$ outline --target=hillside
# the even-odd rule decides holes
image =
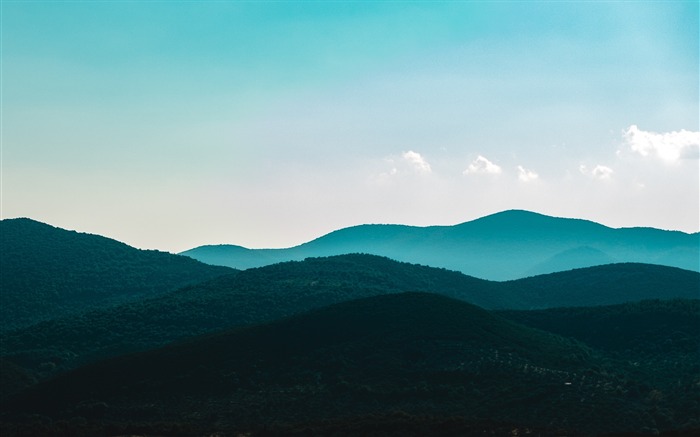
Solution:
[[[3,334],[0,352],[22,366],[43,373],[74,367],[86,361],[130,351],[149,349],[183,338],[238,326],[270,321],[327,305],[364,297],[408,291],[438,292],[489,307],[503,306],[502,297],[493,289],[497,284],[445,270],[407,264],[372,255],[346,255],[328,258],[314,258],[299,262],[289,262],[223,276],[158,297],[41,323],[27,328]]]
[[[92,361],[126,352],[150,349],[179,339],[244,325],[266,322],[300,313],[323,306],[360,298],[409,291],[431,292],[459,299],[489,309],[526,309],[559,306],[592,306],[600,302],[621,303],[645,299],[700,298],[700,274],[668,267],[633,264],[625,264],[595,267],[501,283],[472,278],[457,272],[397,262],[383,257],[355,254],[283,263],[224,276],[157,297],[115,307],[42,323],[2,335],[1,353],[16,363],[44,376]]]
[[[30,413],[68,421],[63,428],[122,424],[124,432],[139,426],[134,420],[152,425],[162,423],[200,432],[261,432],[269,426],[283,427],[303,423],[308,429],[334,421],[356,423],[354,418],[380,417],[398,413],[407,417],[433,416],[446,418],[456,416],[476,422],[508,423],[521,430],[527,428],[576,431],[588,433],[671,429],[689,424],[697,414],[662,398],[647,400],[656,388],[642,379],[628,379],[624,366],[613,368],[612,364],[587,347],[555,335],[517,325],[464,302],[431,294],[403,293],[350,301],[268,324],[233,330],[135,355],[124,356],[85,367],[40,384],[5,404],[4,431],[11,435],[14,419]],[[77,416],[87,418],[89,422],[71,419]]]
[[[547,308],[610,305],[649,299],[671,299],[675,298],[700,299],[700,273],[672,267],[633,263],[619,263],[572,270],[525,278],[501,283],[503,293],[519,304],[508,305],[513,309],[540,309]]]
[[[232,272],[230,268],[207,265],[185,257],[162,252],[138,250],[127,245],[104,237],[65,230],[28,219],[9,219],[0,221],[0,279],[2,304],[0,308],[0,331],[19,328],[43,321],[78,313],[85,310],[101,308],[158,295],[194,283]]]
[[[498,315],[518,323],[580,341],[622,362],[633,363],[633,369],[629,374],[645,374],[647,381],[652,381],[661,395],[680,404],[685,402],[691,411],[700,411],[700,320],[700,300],[674,299],[670,300],[649,300],[609,306],[566,308],[526,311],[499,311]]]
[[[520,311],[499,311],[495,314],[516,322],[567,337],[574,338],[592,347],[609,352],[641,357],[658,356],[668,356],[676,354],[700,354],[700,300],[673,299],[671,300],[647,300],[607,306],[555,308],[542,310]],[[700,360],[687,360],[699,369],[700,371]]]
[[[181,253],[206,263],[242,268],[258,267],[284,261],[349,253],[366,253],[384,256],[401,261],[457,270],[469,275],[490,280],[509,280],[533,275],[616,262],[630,262],[666,265],[700,272],[700,235],[646,228],[630,228],[614,229],[586,220],[551,217],[531,212],[510,210],[453,226],[414,227],[399,225],[363,225],[337,230],[312,241],[288,249],[248,249],[232,245],[202,246]]]

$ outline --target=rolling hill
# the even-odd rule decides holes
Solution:
[[[0,220],[0,280],[2,304],[0,308],[0,331],[28,326],[38,322],[77,313],[89,309],[96,309],[158,295],[191,284],[232,272],[230,268],[207,265],[187,257],[162,252],[138,250],[122,243],[100,236],[69,231],[28,219],[27,218]]]
[[[462,301],[425,293],[401,293],[349,301],[271,323],[226,331],[139,354],[127,355],[89,365],[34,386],[3,405],[2,435],[12,435],[16,431],[61,429],[63,433],[104,432],[105,427],[125,433],[147,430],[154,434],[167,430],[170,435],[225,433],[259,435],[303,425],[304,435],[314,435],[314,429],[335,423],[338,428],[364,422],[376,427],[386,417],[403,417],[409,420],[448,421],[452,416],[472,425],[486,422],[509,426],[508,431],[544,430],[543,435],[662,430],[691,426],[697,415],[692,406],[658,394],[662,391],[644,374],[627,373],[630,366],[610,360],[578,342],[515,324]],[[400,435],[390,428],[380,435]]]
[[[2,335],[0,345],[0,353],[18,364],[44,376],[102,358],[160,346],[179,339],[244,325],[266,322],[300,313],[323,306],[360,298],[410,291],[438,293],[489,309],[527,309],[563,306],[588,306],[638,301],[644,299],[700,298],[700,274],[675,268],[640,264],[622,264],[593,267],[500,283],[472,278],[457,272],[399,262],[373,255],[353,254],[283,263],[244,271],[220,277],[153,298],[46,322]]]
[[[700,272],[700,233],[691,234],[648,228],[629,228],[615,229],[586,220],[551,217],[527,211],[509,210],[457,225],[447,226],[414,227],[399,225],[363,225],[337,230],[312,241],[286,249],[248,249],[238,246],[225,245],[201,246],[181,253],[212,265],[223,265],[243,269],[310,257],[329,256],[350,253],[369,253],[388,257],[396,260],[456,270],[472,276],[493,280],[509,280],[533,275],[616,262],[633,262],[666,265]]]

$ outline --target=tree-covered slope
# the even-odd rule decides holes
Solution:
[[[667,266],[633,263],[618,263],[541,275],[501,283],[504,294],[509,296],[518,304],[508,305],[513,309],[536,309],[547,308],[609,305],[648,299],[672,299],[677,298],[700,299],[700,273]]]
[[[494,289],[499,284],[465,276],[457,272],[401,263],[379,256],[354,254],[335,257],[308,259],[302,262],[288,262],[223,276],[158,297],[45,322],[3,335],[0,352],[23,366],[44,374],[78,365],[84,362],[129,351],[153,348],[181,338],[233,327],[274,320],[323,306],[363,297],[408,291],[437,292],[489,307],[503,306],[502,296]]]
[[[631,262],[667,265],[700,272],[700,233],[692,234],[648,228],[630,228],[614,229],[586,220],[551,217],[526,211],[510,210],[453,226],[416,227],[399,225],[363,225],[337,230],[312,241],[288,249],[248,249],[229,245],[203,246],[182,253],[207,263],[242,268],[256,267],[283,261],[360,252],[384,256],[401,261],[451,269],[476,277],[494,280],[510,280],[538,274],[615,262]]]
[[[321,425],[337,419],[351,424],[356,417],[377,417],[398,412],[407,416],[429,415],[513,424],[517,429],[538,428],[590,433],[671,429],[691,425],[698,414],[655,394],[655,387],[639,375],[629,379],[625,366],[610,361],[581,344],[556,335],[514,324],[469,304],[442,296],[420,293],[402,293],[350,301],[271,323],[228,331],[139,354],[124,356],[90,365],[38,385],[4,404],[3,428],[8,434],[20,426],[43,426],[37,418],[65,419],[64,429],[140,421],[152,425],[165,422],[204,432],[249,432],[263,436],[265,427],[300,423]],[[22,425],[22,416],[35,424]]]
[[[667,356],[675,354],[700,353],[700,300],[679,299],[669,300],[647,300],[607,306],[555,308],[541,310],[517,311],[497,311],[501,316],[522,324],[576,339],[594,348],[629,356],[645,357],[650,356]],[[700,372],[700,360],[690,360],[698,368]]]
[[[663,398],[690,411],[700,412],[700,300],[673,299],[669,300],[649,300],[609,306],[558,308],[528,311],[503,311],[498,314],[513,321],[580,341],[591,347],[604,352],[610,357],[632,365],[627,372],[629,378],[638,378],[642,375],[647,384],[655,387],[647,395],[656,398]],[[672,418],[663,419],[658,419],[672,422]],[[700,429],[700,421],[694,425]]]
[[[323,306],[359,298],[410,291],[430,292],[452,297],[490,309],[523,309],[559,306],[591,306],[603,302],[621,303],[650,298],[699,298],[700,274],[672,268],[637,264],[602,266],[502,283],[487,281],[469,277],[457,272],[398,262],[378,256],[355,254],[283,263],[244,271],[191,286],[158,297],[42,323],[2,335],[0,350],[3,355],[40,375],[47,375],[98,359],[126,352],[149,349],[183,338],[229,328],[274,320]],[[660,285],[654,282],[657,277],[665,279]],[[603,299],[598,295],[606,293],[610,296]]]
[[[28,219],[8,219],[0,221],[0,330],[13,329],[90,309],[105,307],[161,294],[189,284],[198,282],[231,272],[229,268],[207,265],[185,257],[162,252],[138,250],[127,245],[104,237],[65,230]]]

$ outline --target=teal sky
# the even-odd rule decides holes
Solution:
[[[699,10],[697,1],[537,2],[479,2],[93,1],[3,1],[2,7],[2,218],[26,216],[65,228],[106,235],[137,247],[181,251],[201,244],[228,243],[254,247],[284,247],[298,244],[342,227],[365,223],[454,224],[506,209],[527,209],[551,215],[591,219],[613,227],[648,226],[692,232],[699,231]]]

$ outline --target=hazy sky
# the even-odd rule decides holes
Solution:
[[[456,2],[114,1],[3,1],[2,6],[2,218],[25,216],[65,228],[105,235],[135,246],[178,252],[201,244],[228,243],[258,248],[293,246],[339,228],[364,223],[455,224],[505,209],[527,209],[550,215],[591,219],[613,227],[649,226],[693,232],[699,231],[699,13],[697,1],[603,2]]]

